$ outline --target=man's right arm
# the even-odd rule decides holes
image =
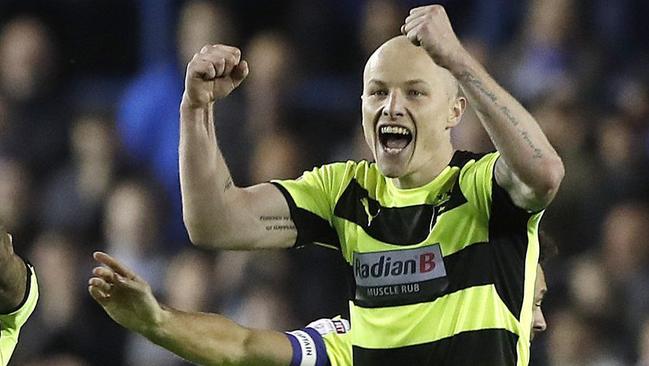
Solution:
[[[105,253],[97,252],[94,257],[102,266],[93,269],[93,277],[89,280],[88,287],[90,294],[113,320],[125,328],[143,335],[151,341],[187,360],[201,365],[250,365],[289,366],[293,357],[293,350],[289,339],[283,332],[250,329],[239,325],[229,319],[217,314],[179,311],[159,304],[147,282],[115,259]]]
[[[245,188],[237,187],[233,181],[226,163],[218,147],[214,122],[215,102],[231,93],[248,75],[248,65],[241,57],[241,53],[237,48],[221,45],[206,46],[194,56],[187,69],[183,99],[180,108],[180,134],[179,153],[180,176],[184,222],[193,243],[202,247],[230,249],[246,249],[290,247],[298,236],[290,216],[288,205],[282,194],[270,184],[261,184]]]

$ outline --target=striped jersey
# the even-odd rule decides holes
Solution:
[[[381,173],[376,164],[364,161],[328,164],[305,173],[298,179],[272,182],[285,196],[298,232],[296,247],[315,243],[339,250],[347,263],[350,285],[351,357],[355,366],[397,365],[481,365],[486,366],[527,365],[529,361],[530,325],[532,320],[533,292],[539,251],[537,233],[542,212],[530,213],[514,205],[507,192],[496,184],[493,171],[500,153],[479,154],[457,151],[448,165],[435,179],[423,186],[410,189],[400,189]]]
[[[5,314],[0,314],[0,366],[7,365],[18,341],[19,331],[35,308],[39,294],[37,280],[32,266],[26,262],[27,270],[27,279],[25,296],[15,310]]]

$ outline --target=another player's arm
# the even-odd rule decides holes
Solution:
[[[91,295],[103,308],[112,319],[125,328],[143,335],[151,341],[192,362],[203,365],[251,365],[288,366],[291,362],[293,351],[287,336],[280,332],[265,330],[254,330],[243,327],[224,317],[216,314],[182,312],[159,304],[153,295],[148,283],[113,258],[104,253],[96,252],[93,257],[104,266],[94,268],[88,289]]]
[[[4,229],[0,229],[0,314],[6,314],[15,309],[21,302],[25,295],[26,287],[27,269],[24,262],[19,256],[14,253],[11,237]]]
[[[498,184],[508,191],[514,203],[523,208],[534,211],[546,207],[554,197],[564,176],[563,163],[535,120],[527,110],[492,78],[485,70],[463,47],[453,31],[449,20],[442,6],[434,5],[412,9],[401,31],[414,43],[420,44],[429,54],[437,64],[446,68],[456,77],[501,156],[496,163],[495,176]]]
[[[241,59],[241,52],[236,48],[222,45],[204,46],[188,64],[185,83],[185,90],[180,108],[180,134],[179,153],[180,176],[184,221],[192,242],[197,245],[210,248],[245,249],[290,247],[295,241],[297,233],[291,220],[288,205],[280,192],[268,183],[245,188],[237,187],[233,181],[226,163],[217,143],[214,121],[215,102],[231,93],[245,79],[249,72],[247,62]]]

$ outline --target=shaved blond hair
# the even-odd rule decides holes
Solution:
[[[418,58],[425,58],[431,62],[431,71],[439,74],[446,85],[449,96],[453,98],[460,96],[460,86],[457,80],[447,69],[435,64],[428,54],[422,47],[416,46],[405,36],[400,35],[390,39],[377,48],[368,59],[365,65],[363,75],[364,82],[367,82],[368,71],[374,66],[382,60],[386,58],[395,58],[404,62],[404,67],[407,67],[407,63]]]

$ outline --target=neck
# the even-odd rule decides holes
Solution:
[[[405,189],[420,187],[432,181],[447,167],[453,155],[454,150],[450,142],[447,144],[440,145],[436,151],[432,154],[430,159],[424,163],[421,167],[413,172],[402,177],[394,178],[391,179],[396,188]]]

